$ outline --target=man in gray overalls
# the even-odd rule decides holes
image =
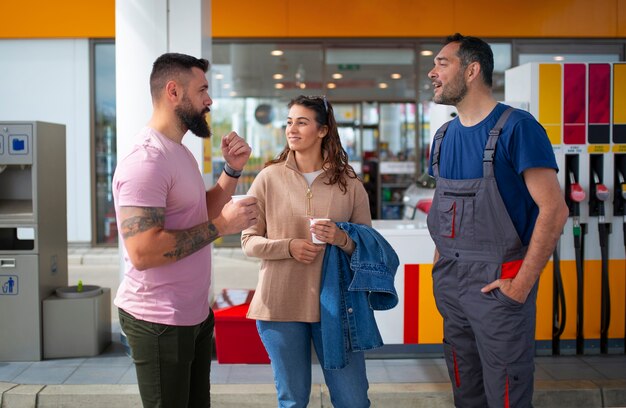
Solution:
[[[444,320],[444,351],[457,407],[532,407],[537,281],[556,244],[568,216],[568,210],[556,176],[557,168],[552,147],[543,128],[529,113],[498,103],[492,95],[493,54],[488,44],[477,38],[454,34],[435,58],[434,68],[428,73],[434,87],[434,102],[456,106],[459,115],[436,133],[431,154],[431,173],[437,181],[434,199],[428,218],[428,227],[436,246],[433,280],[436,304]]]

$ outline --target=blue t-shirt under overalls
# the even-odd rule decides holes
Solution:
[[[531,168],[547,168],[558,169],[552,147],[544,129],[529,112],[516,109],[509,117],[502,130],[496,146],[494,165],[494,172],[499,191],[505,206],[523,244],[528,246],[538,213],[538,209],[525,185],[522,174],[524,170]],[[457,116],[449,125],[441,146],[439,168],[440,176],[449,179],[469,179],[482,177],[483,173],[482,158],[489,132],[495,125],[498,119],[509,106],[499,103],[486,118],[474,126],[464,127]],[[432,162],[429,167],[429,173],[433,175]]]

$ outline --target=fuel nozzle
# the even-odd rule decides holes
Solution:
[[[582,187],[576,180],[573,172],[569,171],[570,185],[570,199],[577,204],[581,202],[586,198],[586,194]]]
[[[599,201],[604,202],[608,200],[609,198],[609,191],[608,189],[604,184],[600,183],[599,177],[598,176],[596,172],[593,173],[593,174],[596,187],[596,197]]]
[[[599,203],[598,210],[599,208],[599,223],[604,223],[605,219],[605,213],[604,202],[608,200],[610,195],[608,188],[603,184],[600,181],[598,174],[593,170],[593,175],[595,187],[595,196]]]
[[[571,170],[569,173],[570,184],[570,188],[569,195],[572,202],[573,208],[573,232],[575,239],[575,246],[579,245],[578,241],[579,241],[581,234],[581,229],[579,217],[580,215],[580,211],[579,204],[586,199],[586,194],[582,187],[576,180],[574,173]]]
[[[623,200],[626,201],[626,186],[624,178],[622,171],[618,170],[617,173],[620,185],[620,194]],[[626,215],[625,213],[623,217],[624,219],[624,224],[626,224]]]

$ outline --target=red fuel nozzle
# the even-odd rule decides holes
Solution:
[[[609,192],[608,188],[603,184],[597,184],[596,187],[596,198],[601,201],[607,201],[609,198],[610,193]]]
[[[570,180],[570,199],[575,202],[580,203],[586,198],[586,194],[580,184],[576,182],[574,175],[571,171],[569,174]]]
[[[598,200],[603,202],[608,200],[610,195],[608,188],[603,184],[602,183],[601,184],[598,176],[594,171],[593,173],[595,185],[595,193],[596,197]]]

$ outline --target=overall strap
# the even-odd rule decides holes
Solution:
[[[434,147],[432,159],[432,163],[433,175],[436,180],[439,176],[439,167],[438,167],[440,152],[441,143],[447,129],[451,121],[448,121],[441,126],[437,131],[434,137]]]
[[[483,177],[494,177],[493,164],[495,152],[498,139],[505,124],[510,115],[514,110],[514,108],[510,107],[503,112],[494,127],[489,132],[489,137],[487,141],[483,155]]]

